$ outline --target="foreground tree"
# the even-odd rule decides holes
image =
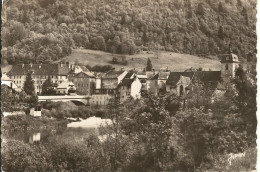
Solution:
[[[237,101],[238,99],[238,106],[241,113],[243,119],[246,123],[246,129],[248,136],[248,142],[254,145],[255,144],[256,134],[256,128],[257,124],[256,111],[257,110],[256,105],[256,87],[255,76],[246,73],[243,68],[242,69],[241,67],[237,69],[235,83],[238,94]]]
[[[47,80],[45,80],[45,81],[42,85],[42,95],[53,95],[54,93],[54,91],[52,85],[50,76],[49,75]]]
[[[24,83],[24,87],[23,88],[26,94],[30,95],[34,95],[35,94],[34,81],[32,79],[32,73],[30,72],[29,71],[26,77],[26,81]]]
[[[123,130],[122,129],[122,124],[124,120],[125,116],[124,112],[122,108],[122,104],[120,104],[120,101],[118,97],[114,97],[116,98],[111,99],[108,105],[108,109],[106,115],[108,118],[112,120],[112,125],[111,125],[104,129],[106,130],[103,132],[107,133],[108,137],[108,138],[103,146],[103,148],[106,153],[110,159],[111,171],[115,171],[119,170],[122,165],[125,161],[126,156],[126,152],[125,148],[129,141],[125,135]]]

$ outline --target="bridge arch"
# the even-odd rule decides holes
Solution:
[[[83,105],[88,105],[86,103],[78,100],[70,100],[70,102],[71,102],[78,106]]]

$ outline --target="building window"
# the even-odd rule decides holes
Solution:
[[[225,67],[226,70],[228,70],[228,64],[226,64]]]

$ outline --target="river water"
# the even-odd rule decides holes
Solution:
[[[105,128],[107,126],[112,124],[112,121],[107,119],[103,119],[94,117],[90,117],[90,118],[76,122],[69,123],[66,127],[58,127],[54,129],[31,130],[27,131],[18,131],[8,132],[8,135],[4,135],[3,138],[9,139],[13,139],[22,141],[25,143],[47,143],[51,141],[52,139],[67,140],[83,141],[89,137],[89,135],[93,134],[99,136],[100,136],[102,132],[101,130]]]

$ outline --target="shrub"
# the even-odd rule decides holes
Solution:
[[[49,151],[42,146],[30,145],[29,145],[17,140],[9,140],[5,142],[2,142],[2,167],[4,171],[51,171],[52,169],[51,155]]]

